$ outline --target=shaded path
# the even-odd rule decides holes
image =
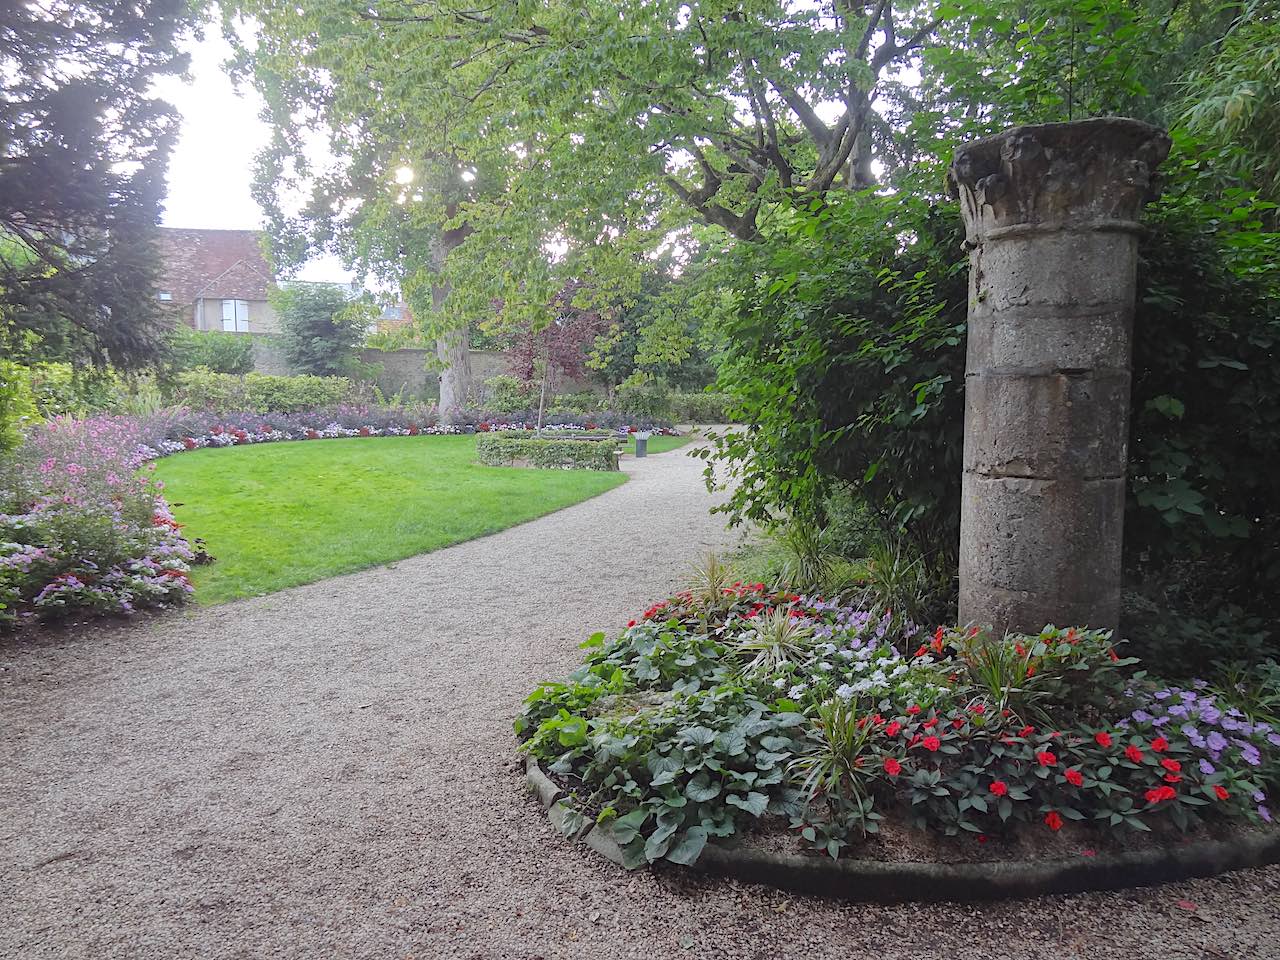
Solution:
[[[509,723],[534,681],[565,674],[578,660],[577,643],[596,628],[614,628],[672,588],[693,556],[731,540],[712,517],[698,477],[701,465],[678,452],[628,464],[631,482],[603,496],[483,540],[259,599],[30,645],[0,647],[0,957],[612,958],[705,957],[1280,957],[1280,869],[1132,894],[1072,897],[984,907],[842,905],[667,872],[624,875],[559,838],[524,792]],[[1174,906],[1183,897],[1198,902],[1201,921]]]

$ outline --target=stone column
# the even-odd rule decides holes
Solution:
[[[1163,131],[1132,119],[1105,118],[1016,128],[957,148],[949,177],[961,203],[970,254],[970,279],[960,558],[959,622],[1035,634],[1047,623],[1114,628],[1119,614],[1132,332],[1139,211],[1150,194],[1152,172],[1166,158],[1171,143]]]

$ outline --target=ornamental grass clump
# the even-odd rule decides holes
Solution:
[[[619,842],[630,867],[661,859],[690,863],[706,845],[754,831],[790,831],[801,847],[835,857],[854,849],[875,857],[875,838],[891,823],[929,838],[1011,839],[1027,830],[1044,837],[1083,831],[1092,847],[1134,831],[1165,837],[1211,825],[1270,822],[1269,795],[1280,781],[1280,733],[1202,684],[1190,689],[1171,687],[1144,673],[1107,632],[1048,626],[1036,636],[989,637],[979,631],[939,627],[931,633],[889,610],[866,609],[753,584],[724,584],[712,597],[702,583],[653,605],[611,640],[598,633],[585,645],[586,661],[565,683],[545,684],[532,694],[515,726],[523,746],[569,793],[577,827],[592,818]]]
[[[61,416],[31,431],[22,446],[0,464],[0,623],[11,625],[23,619],[54,619],[74,613],[123,613],[182,601],[193,592],[187,575],[193,556],[162,495],[162,485],[143,470],[144,455],[136,419],[104,416],[81,421]]]

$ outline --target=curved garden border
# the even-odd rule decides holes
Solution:
[[[707,845],[692,870],[802,892],[862,901],[891,902],[979,901],[1148,886],[1192,878],[1209,877],[1237,870],[1280,863],[1280,830],[1228,841],[1198,841],[1176,848],[1161,848],[1066,861],[935,863],[834,860]],[[528,757],[525,768],[530,791],[538,797],[552,823],[560,829],[569,810],[561,800],[566,794]],[[604,858],[621,865],[623,856],[615,840],[589,823],[576,837]]]

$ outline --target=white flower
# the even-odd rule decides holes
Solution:
[[[832,664],[829,662],[824,660],[819,663],[818,666],[819,669],[825,671],[830,671],[832,668]]]
[[[788,697],[791,699],[797,699],[803,695],[807,688],[805,684],[802,683],[792,686],[788,692]]]
[[[847,702],[847,701],[851,700],[855,692],[854,688],[847,684],[845,684],[836,689],[836,696]]]
[[[785,687],[787,682],[785,678],[778,678],[773,682],[773,686],[777,689],[781,690]]]

